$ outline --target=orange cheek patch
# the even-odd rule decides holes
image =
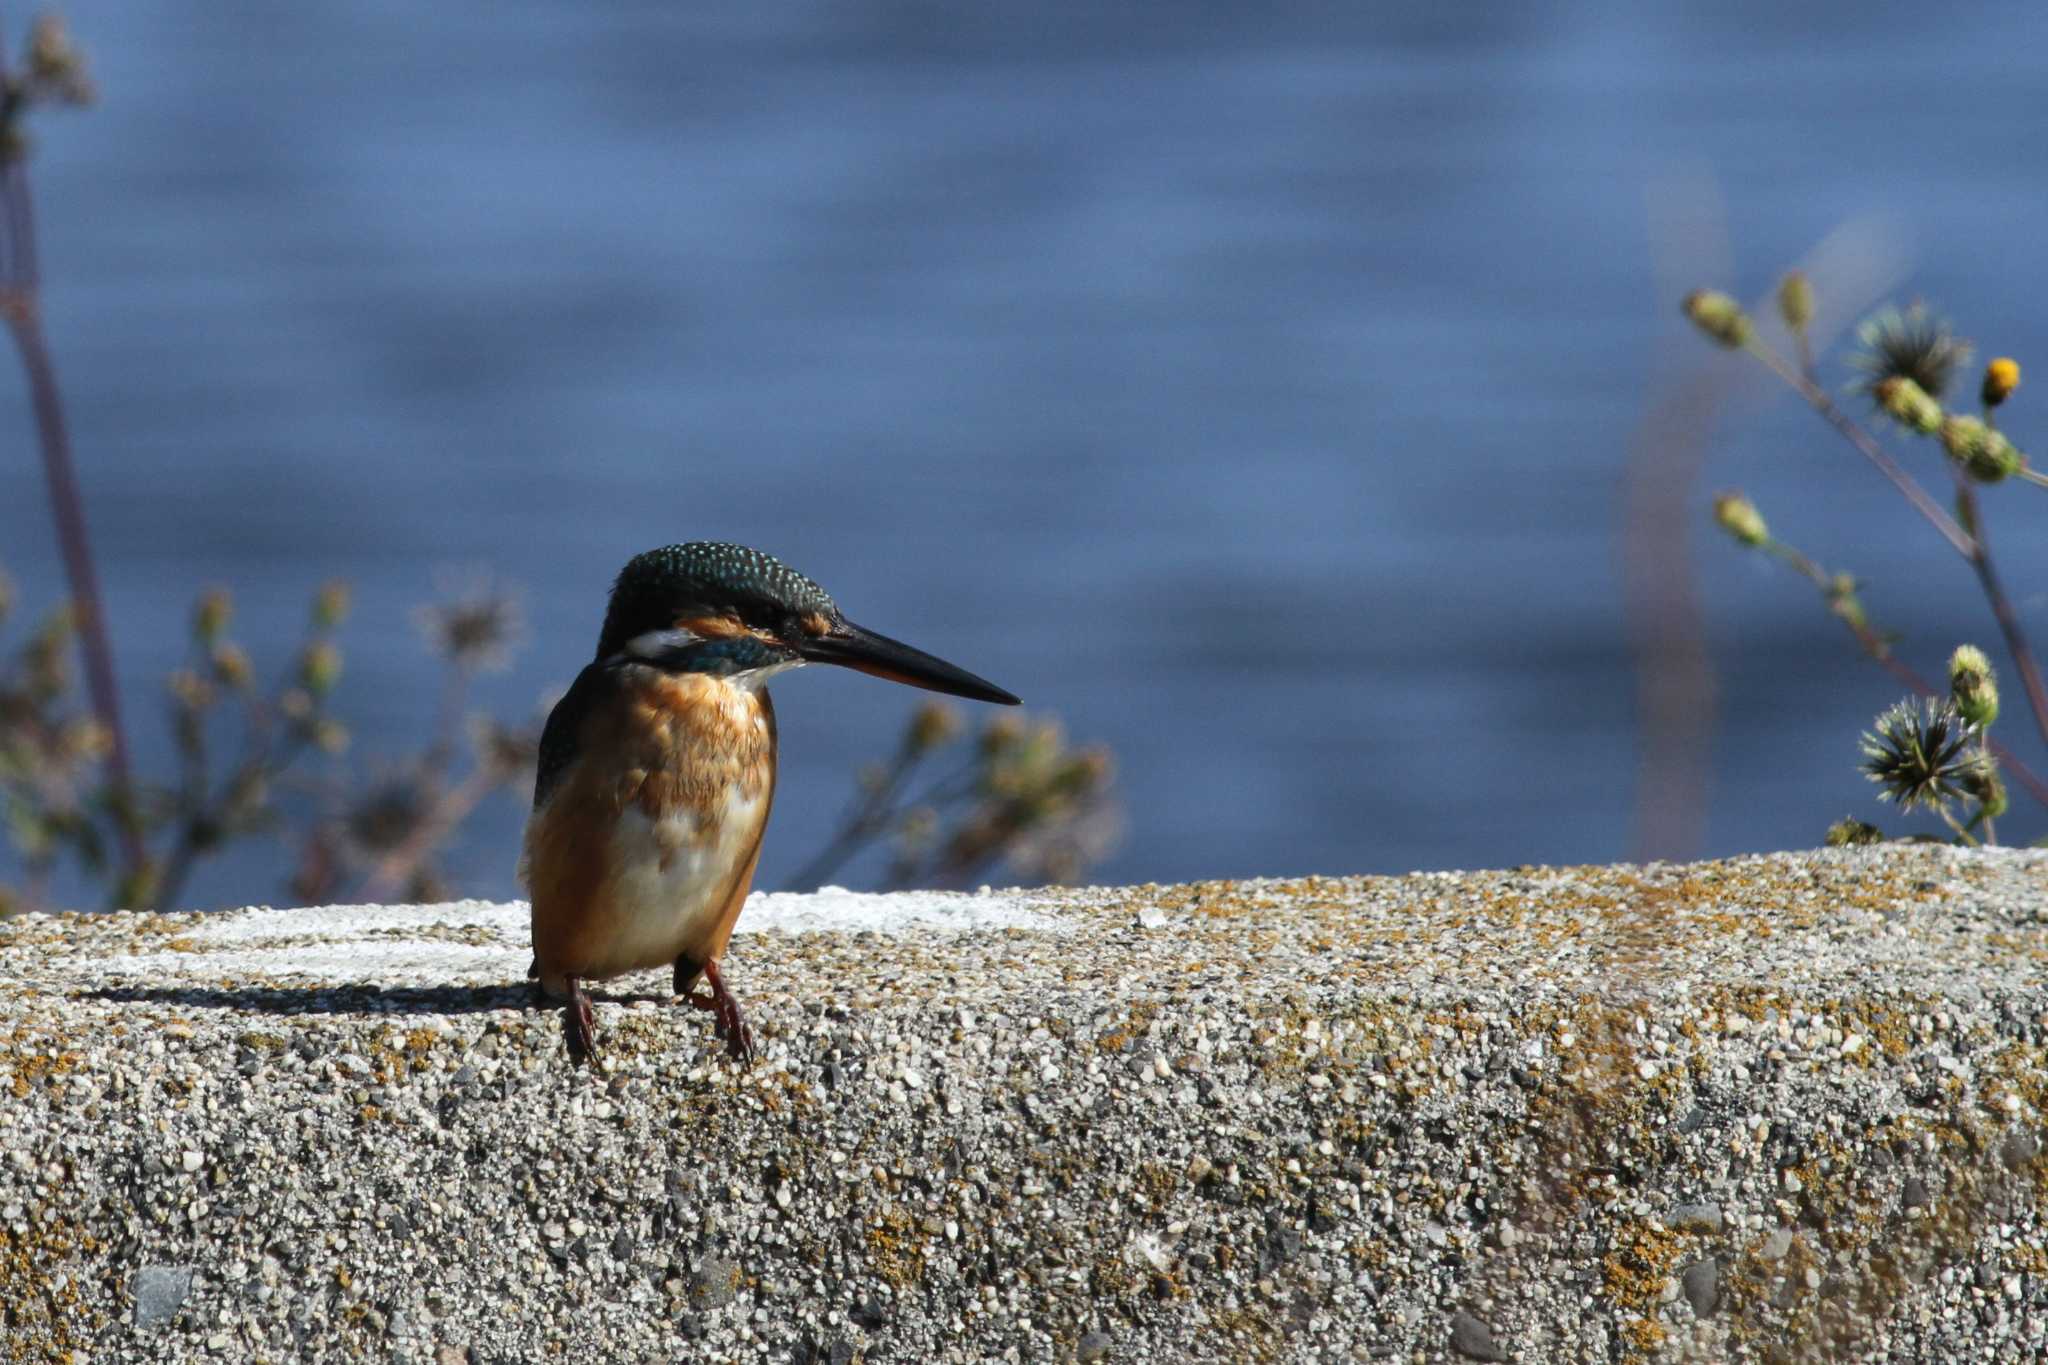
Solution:
[[[708,616],[679,618],[674,624],[674,628],[690,632],[704,639],[734,638],[749,633],[747,628],[736,616],[723,614]]]

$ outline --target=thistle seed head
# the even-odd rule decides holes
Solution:
[[[1955,335],[1946,321],[1931,314],[1923,304],[1916,303],[1903,311],[1890,307],[1864,322],[1856,332],[1861,349],[1850,357],[1850,363],[1867,376],[1863,386],[1874,395],[1879,385],[1890,378],[1909,379],[1936,402],[1945,396],[1958,369],[1968,362],[1974,347],[1966,340]]]
[[[1943,416],[1941,406],[1912,379],[1901,376],[1891,376],[1879,381],[1871,390],[1872,397],[1884,413],[1902,426],[1920,434],[1932,434],[1940,428]]]
[[[1908,810],[1918,806],[1937,807],[1947,800],[1964,798],[1983,762],[1973,743],[1977,733],[1949,701],[1929,698],[1920,701],[1904,700],[1880,714],[1862,738],[1863,772],[1880,787],[1880,799],[1891,800]]]

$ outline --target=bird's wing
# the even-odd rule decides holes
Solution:
[[[533,804],[536,809],[540,807],[566,774],[576,758],[584,721],[594,707],[608,695],[616,684],[616,674],[601,663],[594,663],[584,668],[570,688],[551,710],[543,730],[539,750]]]

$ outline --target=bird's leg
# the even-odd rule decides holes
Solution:
[[[564,1023],[566,1044],[572,1063],[586,1063],[594,1057],[596,1034],[592,1004],[578,977],[568,976],[566,982],[569,997],[564,1009]]]
[[[713,959],[699,961],[682,955],[674,965],[674,982],[676,993],[692,1007],[714,1013],[715,1033],[726,1041],[730,1055],[736,1060],[751,1066],[756,1056],[751,1031],[744,1021],[738,1002],[724,985],[717,961]],[[708,997],[696,993],[693,988],[700,974],[712,991]]]
[[[742,1064],[751,1066],[756,1058],[751,1030],[745,1022],[736,999],[724,985],[717,960],[706,961],[703,974],[712,991],[711,1004],[720,1034],[725,1037],[730,1055]]]

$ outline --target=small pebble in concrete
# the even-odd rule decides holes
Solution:
[[[2008,1134],[1999,1147],[2001,1159],[2009,1170],[2017,1172],[2034,1161],[2040,1155],[2042,1148],[2039,1136],[2031,1130],[2017,1130]]]
[[[157,1326],[174,1317],[190,1293],[195,1269],[191,1266],[145,1265],[137,1270],[132,1284],[135,1300],[133,1320],[136,1328],[145,1329]]]
[[[1681,1283],[1684,1294],[1696,1315],[1702,1318],[1711,1316],[1719,1305],[1719,1275],[1717,1262],[1710,1256],[1687,1267],[1681,1274]]]
[[[1112,1343],[1111,1339],[1107,1334],[1097,1331],[1091,1331],[1080,1338],[1076,1348],[1076,1361],[1081,1365],[1089,1365],[1093,1362],[1106,1360],[1109,1356]]]
[[[692,1273],[689,1285],[689,1296],[692,1307],[701,1312],[720,1308],[731,1302],[735,1296],[740,1274],[739,1266],[731,1260],[716,1256],[705,1258]]]
[[[1470,1359],[1487,1362],[1505,1362],[1510,1358],[1497,1342],[1490,1326],[1466,1310],[1460,1309],[1453,1314],[1451,1320],[1451,1344],[1458,1353]]]

